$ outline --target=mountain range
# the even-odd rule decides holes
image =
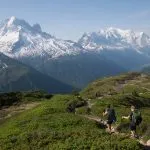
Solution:
[[[80,38],[78,42],[83,47],[88,50],[99,54],[106,57],[111,60],[112,60],[118,64],[119,64],[125,68],[131,70],[141,67],[146,64],[149,64],[150,60],[150,37],[144,33],[142,32],[135,32],[131,30],[123,30],[111,27],[104,30],[100,30],[99,32],[86,33]]]
[[[10,18],[5,20],[0,23],[0,52],[7,56],[35,69],[43,74],[53,78],[76,88],[81,88],[85,87],[88,83],[100,77],[115,75],[120,73],[138,69],[146,65],[150,64],[150,37],[146,34],[142,32],[135,32],[131,30],[124,30],[112,27],[95,32],[89,33],[84,33],[82,37],[76,42],[69,40],[65,40],[59,39],[49,34],[50,33],[43,32],[39,24],[31,25],[24,20],[18,19],[14,16]],[[4,63],[2,67],[5,67]]]
[[[10,58],[1,53],[0,54],[0,92],[4,92],[21,91],[38,90],[42,90],[40,89],[47,91],[51,93],[64,93],[71,92],[73,89],[74,88],[57,80],[36,70],[31,67],[28,66],[21,63],[16,60]]]

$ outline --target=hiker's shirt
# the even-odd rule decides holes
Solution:
[[[131,125],[134,125],[135,127],[136,123],[133,115],[133,112],[131,112],[130,115],[130,121]]]
[[[114,120],[114,117],[113,114],[114,116],[113,111],[115,111],[111,108],[108,108],[106,109],[107,115],[107,120],[112,121]]]

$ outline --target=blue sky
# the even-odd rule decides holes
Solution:
[[[150,34],[150,0],[0,0],[0,20],[8,18],[11,16],[15,16],[18,18],[24,19],[31,24],[38,23],[42,26],[43,31],[49,32],[59,38],[67,39],[76,40],[85,32],[96,31],[100,30],[101,28],[112,27],[117,27],[125,29],[133,29],[137,31],[143,31]]]

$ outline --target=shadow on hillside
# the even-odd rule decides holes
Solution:
[[[96,120],[96,126],[99,128],[104,129],[108,127],[103,123],[101,122],[97,122]]]

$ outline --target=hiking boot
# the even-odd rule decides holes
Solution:
[[[130,137],[133,139],[138,139],[140,137],[137,135],[132,135],[132,133]]]

